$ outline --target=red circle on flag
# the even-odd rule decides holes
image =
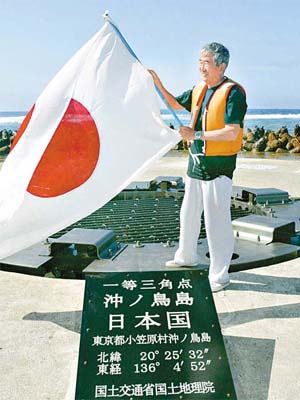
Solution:
[[[14,138],[10,148],[10,152],[14,148],[21,137],[25,131],[28,125],[31,118],[32,114],[34,110],[35,105],[32,106],[32,107],[25,117],[15,137]]]
[[[98,130],[94,121],[88,110],[78,101],[71,99],[68,107],[65,113],[36,168],[27,189],[28,192],[36,196],[46,198],[62,195],[80,186],[87,181],[92,174],[98,162],[100,151],[100,140]]]

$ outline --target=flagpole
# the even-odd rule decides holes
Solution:
[[[143,64],[141,62],[132,49],[120,31],[116,25],[112,20],[109,15],[108,11],[106,11],[103,15],[104,20],[108,21],[114,29],[131,55],[141,64]],[[175,119],[179,126],[183,126],[183,124],[175,112],[171,107],[164,96],[160,89],[159,89],[155,83],[154,84],[157,92],[163,102],[171,113],[174,119]]]

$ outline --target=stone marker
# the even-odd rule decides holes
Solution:
[[[76,392],[76,400],[105,399],[166,399],[170,400],[181,399],[236,399],[234,387],[218,319],[208,281],[207,271],[189,270],[171,271],[105,273],[101,275],[87,277],[84,302]]]

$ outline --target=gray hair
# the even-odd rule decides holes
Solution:
[[[216,66],[220,66],[220,64],[225,63],[226,67],[228,66],[230,56],[229,51],[225,46],[219,43],[213,42],[212,43],[206,44],[201,50],[201,52],[207,52],[212,54],[215,62]]]

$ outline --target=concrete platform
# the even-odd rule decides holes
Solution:
[[[300,367],[300,282],[300,260],[293,260],[288,262],[258,269],[239,272],[231,274],[232,284],[223,292],[215,294],[214,298],[220,321],[237,393],[240,400],[295,400],[299,399],[300,387],[299,377]],[[1,309],[0,370],[1,374],[0,393],[2,400],[31,400],[46,399],[53,400],[72,399],[75,386],[82,304],[84,291],[84,281],[77,281],[42,278],[0,271]]]
[[[299,400],[300,396],[300,259],[295,259],[271,266],[239,272],[231,273],[232,284],[224,291],[213,295],[215,300],[238,397],[239,400]],[[81,317],[85,281],[51,279],[0,271],[0,400],[70,400],[74,398]],[[234,185],[260,187],[277,187],[288,191],[291,195],[300,197],[300,185],[294,183],[300,180],[300,167],[298,161],[288,160],[239,158],[234,180]],[[138,180],[151,179],[160,175],[184,175],[186,167],[186,158],[172,155],[158,162]]]
[[[109,259],[94,260],[83,270],[83,274],[102,274],[103,272],[146,271],[162,271],[170,269],[165,266],[166,261],[171,260],[178,247],[178,243],[171,247],[165,247],[161,244],[157,244],[151,243],[137,249],[134,245],[130,244],[116,257],[113,260]],[[234,253],[230,268],[230,272],[235,272],[258,267],[270,265],[274,264],[275,258],[277,263],[297,258],[300,256],[300,247],[294,245],[282,243],[271,243],[267,245],[243,240],[235,239],[235,246]],[[199,265],[193,268],[202,269],[209,269],[209,252],[207,239],[202,239],[198,245]],[[186,268],[184,267],[172,267],[172,270]]]

